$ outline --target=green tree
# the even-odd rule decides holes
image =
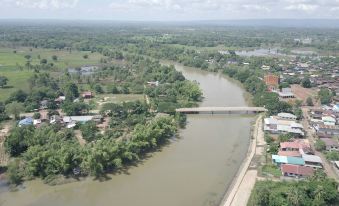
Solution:
[[[9,183],[13,185],[18,185],[22,183],[23,179],[23,167],[21,163],[20,159],[17,158],[13,160],[8,164],[8,167],[7,172],[6,172]]]
[[[6,105],[6,113],[11,114],[13,115],[16,120],[18,120],[20,117],[20,113],[24,111],[25,109],[23,104],[18,102],[13,102]]]
[[[310,79],[307,77],[306,77],[302,80],[301,85],[305,88],[311,88],[312,87]]]
[[[79,93],[78,86],[74,83],[67,83],[64,88],[64,92],[66,99],[66,100],[71,101],[78,97],[79,97]]]
[[[7,86],[8,78],[4,76],[0,76],[0,87],[3,88],[6,84]]]
[[[100,86],[102,85],[97,84],[94,86],[94,90],[98,93],[100,94],[104,93],[104,91],[102,87]]]
[[[34,132],[34,128],[33,126],[29,126],[27,127],[17,127],[13,128],[10,132],[10,134],[5,140],[5,145],[4,143],[7,152],[12,156],[18,156],[22,153],[27,150],[28,146],[28,139],[32,137]]]
[[[84,138],[87,142],[90,142],[96,139],[96,136],[98,129],[95,122],[94,121],[90,121],[85,123],[80,126],[80,129]]]
[[[329,151],[331,152],[326,152],[326,158],[331,161],[339,161],[339,152],[337,151]]]
[[[325,144],[322,140],[318,139],[317,141],[316,139],[315,148],[317,151],[322,151],[326,149],[326,145]]]
[[[88,57],[88,54],[87,54],[83,55],[84,60],[85,59],[88,59],[89,55]]]
[[[306,101],[307,106],[314,106],[313,101],[311,97],[308,97]]]
[[[333,95],[331,91],[329,89],[325,88],[321,88],[319,92],[318,91],[318,96],[320,100],[321,104],[329,104],[332,100]]]
[[[41,115],[39,112],[35,112],[37,113],[34,113],[33,118],[36,119],[40,119]]]
[[[53,55],[52,58],[53,61],[57,61],[58,59],[59,58],[55,55]]]
[[[40,62],[40,64],[47,64],[48,60],[47,62],[47,59],[41,59]]]

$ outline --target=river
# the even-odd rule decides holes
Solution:
[[[47,205],[51,206],[72,205],[90,206],[94,205],[135,206],[197,206],[218,205],[236,173],[247,152],[250,140],[250,126],[254,116],[226,115],[189,115],[187,127],[179,132],[180,136],[167,145],[137,166],[129,169],[127,173],[114,175],[108,181],[99,181],[88,178],[82,181],[56,186],[49,186],[44,184],[39,180],[25,182],[25,188],[17,192],[0,192],[0,205],[18,206],[29,205]],[[185,78],[199,82],[205,97],[200,106],[246,106],[244,91],[240,86],[221,75],[214,73],[210,73],[176,64],[176,68],[184,73]]]

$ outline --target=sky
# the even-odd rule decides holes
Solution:
[[[0,19],[61,19],[84,20],[122,20],[133,21],[137,20],[144,21],[181,21],[204,20],[220,20],[243,19],[339,19],[339,0],[0,0]]]

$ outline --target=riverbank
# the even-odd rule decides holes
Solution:
[[[258,147],[262,148],[263,141],[264,137],[264,134],[262,130],[262,114],[257,119],[252,132],[252,136],[246,158],[244,159],[243,163],[239,169],[237,174],[232,182],[232,183],[225,195],[223,200],[219,206],[239,206],[246,205],[249,199],[252,190],[256,181],[258,171],[255,169],[250,169],[250,165],[255,155],[256,154],[260,154],[261,152]]]

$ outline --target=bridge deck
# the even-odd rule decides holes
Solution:
[[[211,113],[218,112],[257,112],[265,112],[268,110],[263,107],[198,107],[194,108],[182,108],[176,109],[177,112],[186,113],[191,113],[208,112],[213,112]]]

